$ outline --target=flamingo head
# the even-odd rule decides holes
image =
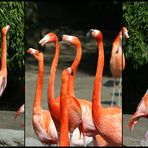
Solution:
[[[128,31],[126,27],[122,27],[122,32],[123,34],[126,38],[127,40],[129,38]]]
[[[99,40],[103,38],[102,32],[100,30],[94,29],[90,29],[88,33],[86,35],[87,38],[91,37],[90,36]]]
[[[10,25],[6,25],[6,26],[2,28],[2,34],[6,35],[6,34],[10,28]]]
[[[70,75],[73,75],[73,71],[71,67],[68,67],[67,69]]]
[[[64,70],[63,69],[61,80],[62,78],[62,82],[67,82],[71,74],[72,76],[73,72],[71,67],[70,67],[68,68]]]
[[[37,49],[29,48],[26,52],[32,55],[38,60],[41,58],[43,59],[43,55],[41,51],[40,53]]]
[[[47,43],[52,42],[56,42],[58,39],[56,35],[57,34],[55,34],[51,32],[51,33],[46,34],[39,42],[39,43],[41,46],[45,46]]]
[[[69,35],[63,35],[62,39],[63,41],[67,41],[76,46],[80,45],[80,41],[78,37]]]

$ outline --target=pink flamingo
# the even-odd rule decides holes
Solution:
[[[138,122],[138,121],[141,117],[148,118],[148,88],[145,94],[140,102],[137,107],[136,111],[131,117],[129,121],[128,126],[130,130],[131,133],[134,127]],[[145,134],[144,139],[146,142],[148,139],[148,130]]]
[[[8,25],[5,27],[3,27],[1,32],[2,34],[2,55],[1,62],[0,77],[0,97],[1,97],[6,87],[7,83],[7,64],[6,60],[7,52],[7,42],[6,37],[7,33],[10,28],[10,26]]]
[[[97,40],[98,46],[98,60],[96,74],[94,82],[93,96],[92,99],[92,115],[94,124],[100,135],[110,146],[121,146],[122,144],[122,112],[121,108],[117,107],[110,107],[104,108],[101,104],[101,84],[103,71],[104,65],[104,55],[103,40],[103,36],[101,31],[95,29],[91,29],[88,33],[87,36],[91,36],[90,35]]]
[[[73,75],[70,75],[68,82],[68,89],[67,93],[71,96],[75,96],[79,102],[81,107],[82,113],[82,118],[83,124],[80,128],[82,129],[80,129],[83,134],[84,142],[85,147],[87,143],[87,141],[92,141],[92,139],[88,138],[94,136],[99,133],[98,132],[95,127],[92,120],[92,106],[91,102],[85,99],[81,99],[76,97],[75,95],[74,86],[74,80],[76,73],[77,68],[80,62],[82,54],[82,50],[80,40],[76,36],[64,35],[63,36],[62,40],[66,41],[70,43],[76,47],[77,52],[74,60],[71,66],[71,68],[73,71]],[[86,137],[87,135],[88,137]]]
[[[56,69],[58,61],[60,50],[58,38],[55,33],[48,33],[44,38],[39,41],[39,45],[40,43],[42,47],[43,46],[48,42],[54,42],[56,50],[55,51],[55,55],[52,64],[50,72],[50,77],[48,87],[48,104],[51,114],[52,117],[54,122],[58,132],[60,128],[60,97],[59,97],[55,99],[54,94],[54,84]],[[68,121],[69,126],[70,136],[70,144],[71,142],[72,135],[75,129],[79,126],[82,121],[82,114],[80,105],[76,98],[74,97],[69,96],[68,98],[67,105],[69,106],[68,109],[68,115],[69,123]]]
[[[36,86],[36,91],[34,100],[33,111],[33,115],[32,119],[33,127],[35,132],[42,144],[50,145],[53,144],[57,144],[58,142],[58,138],[57,131],[55,127],[54,123],[52,119],[49,111],[45,110],[43,110],[41,106],[42,100],[42,89],[43,85],[44,71],[44,58],[42,52],[39,52],[38,50],[31,48],[27,50],[27,53],[32,54],[38,62],[38,76]]]
[[[122,34],[125,35],[126,38],[129,38],[128,32],[126,27],[122,27],[121,31],[119,33],[115,39],[112,46],[111,58],[110,59],[110,68],[112,75],[114,79],[113,86],[113,91],[111,101],[111,105],[113,105],[114,97],[115,90],[116,86],[116,79],[119,78],[120,78],[119,83],[119,87],[122,87],[121,86],[121,78],[122,72],[125,68],[125,59],[124,54],[122,50]],[[119,106],[121,106],[121,102],[120,95],[121,91],[120,88],[119,88],[118,93],[119,91],[118,95],[119,93]]]
[[[99,133],[98,132],[96,129],[92,120],[92,106],[91,102],[90,102],[86,100],[77,98],[80,104],[82,112],[83,129],[83,132],[84,136],[88,136],[89,137],[84,137],[84,143],[82,139],[83,139],[83,135],[82,138],[78,138],[79,132],[77,129],[74,132],[71,144],[74,145],[85,145],[88,143],[92,142],[92,136],[94,136]],[[75,97],[74,92],[74,80],[76,72],[77,66],[78,66],[81,59],[82,51],[80,42],[78,38],[74,36],[64,35],[63,36],[63,40],[69,42],[75,46],[76,46],[77,51],[76,56],[73,62],[71,67],[73,71],[73,75],[70,75],[70,77],[68,81],[68,94],[74,97]],[[51,69],[52,73],[52,77],[51,79],[53,80],[51,85],[55,84],[54,83],[55,74],[58,61],[59,55],[60,50],[58,40],[56,36],[56,39],[55,39],[51,37],[51,33],[49,33],[42,38],[39,43],[43,46],[44,46],[48,43],[53,41],[54,42],[55,42],[56,51],[55,55]],[[54,92],[48,90],[48,94],[51,95],[53,95]],[[54,101],[58,102],[60,98],[61,97],[56,97],[58,98]]]
[[[22,113],[24,113],[24,103],[17,111],[15,115],[15,119]]]

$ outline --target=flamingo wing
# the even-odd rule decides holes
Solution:
[[[16,113],[15,118],[16,119],[20,114],[24,112],[24,103],[18,110]]]
[[[46,144],[50,145],[55,143],[48,135],[45,129],[44,130],[44,126],[42,120],[43,119],[40,119],[38,115],[34,115],[33,118],[33,126],[36,133],[39,139],[42,143],[42,144]]]
[[[130,131],[132,131],[135,125],[138,121],[140,117],[144,117],[148,118],[148,94],[146,91],[146,93],[138,105],[136,111],[130,119],[128,125],[130,129]]]

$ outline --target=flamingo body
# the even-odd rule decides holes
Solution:
[[[59,44],[57,36],[53,33],[48,33],[44,38],[39,41],[39,45],[40,43],[42,47],[43,46],[48,42],[54,42],[56,47],[55,54],[52,64],[50,72],[50,78],[48,88],[48,103],[50,111],[56,127],[59,132],[60,120],[60,99],[55,99],[54,96],[54,84],[56,69],[58,61],[60,51]],[[75,128],[78,127],[81,122],[81,116],[82,116],[81,112],[81,108],[79,103],[76,98],[72,96],[68,96],[67,104],[68,106],[68,110],[69,130],[71,134],[72,134]]]
[[[130,131],[132,131],[135,125],[136,123],[137,125],[137,123],[139,119],[139,118],[144,117],[144,118],[148,118],[148,89],[147,91],[138,105],[136,111],[132,116],[129,121],[128,125],[130,129]]]
[[[57,131],[55,127],[54,123],[52,119],[49,111],[43,110],[41,106],[42,98],[42,91],[44,74],[44,58],[42,52],[40,52],[37,50],[31,48],[26,52],[31,54],[37,59],[39,68],[38,69],[38,77],[36,87],[36,91],[34,100],[33,111],[32,122],[34,130],[37,136],[43,145],[44,144],[49,145],[53,144],[57,144],[58,142],[58,138]]]
[[[121,78],[122,72],[125,68],[125,58],[124,54],[122,50],[122,34],[125,35],[126,38],[129,38],[128,32],[126,27],[122,27],[121,31],[119,33],[115,39],[113,43],[112,48],[110,62],[110,68],[112,75],[114,79],[113,88],[113,92],[111,100],[111,105],[113,105],[114,97],[115,89],[116,85],[115,80],[116,82],[116,79],[120,78],[119,86],[120,88],[121,86]],[[120,96],[120,91],[121,91],[119,87],[119,107],[120,105],[121,107]]]
[[[24,113],[24,103],[18,110],[16,113],[15,118],[15,119],[22,113]]]
[[[110,107],[104,108],[101,104],[101,84],[103,72],[104,64],[104,55],[103,40],[103,36],[101,31],[95,29],[91,29],[88,33],[87,35],[90,36],[90,35],[97,40],[98,44],[98,58],[97,69],[95,78],[94,83],[93,95],[92,100],[92,115],[94,124],[100,135],[110,146],[117,146],[122,145],[122,110],[118,107]]]

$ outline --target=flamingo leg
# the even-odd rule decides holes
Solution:
[[[70,145],[72,145],[72,139],[73,133],[70,133]]]
[[[120,98],[121,94],[121,87],[122,77],[120,77],[119,82],[118,97],[119,101],[119,105],[121,108],[121,96]]]
[[[58,130],[57,134],[58,132],[58,146],[60,146],[60,132]]]
[[[144,136],[145,141],[148,141],[148,131],[147,131]]]
[[[84,145],[86,148],[86,137],[83,133],[83,139]]]
[[[114,102],[114,97],[116,85],[116,80],[114,78],[113,83],[113,89],[111,101],[111,106],[113,106]]]

